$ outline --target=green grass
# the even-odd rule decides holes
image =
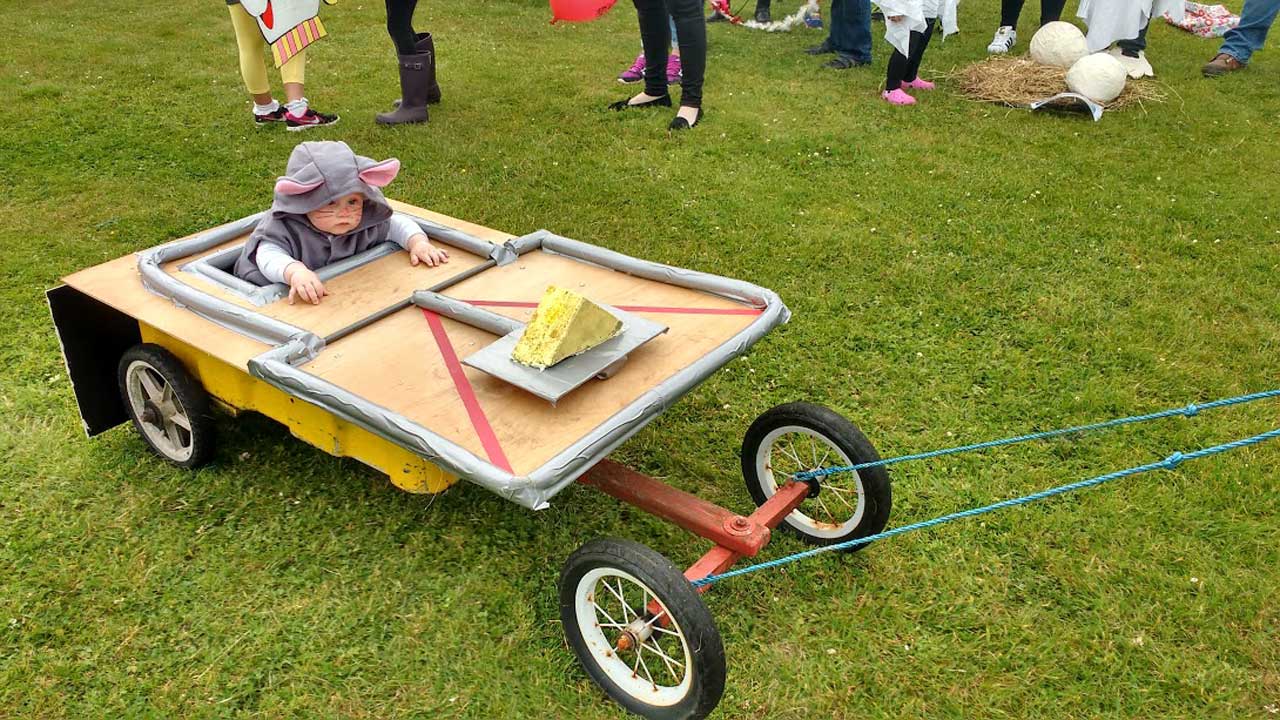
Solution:
[[[1280,260],[1280,49],[1273,40],[1247,71],[1209,82],[1197,74],[1216,44],[1155,26],[1150,53],[1171,100],[1089,122],[968,102],[944,81],[914,109],[889,108],[875,98],[887,54],[878,38],[874,69],[830,74],[799,50],[821,39],[814,31],[768,36],[712,26],[705,126],[668,139],[665,113],[613,115],[600,109],[626,92],[611,79],[636,52],[635,18],[625,3],[597,24],[548,26],[545,2],[434,0],[419,9],[420,26],[437,34],[445,99],[427,127],[382,129],[370,121],[397,93],[380,2],[349,0],[325,11],[332,36],[312,54],[308,95],[319,109],[343,114],[341,125],[307,136],[344,139],[365,154],[405,162],[392,196],[517,234],[541,227],[650,259],[743,278],[779,291],[795,319],[691,394],[615,454],[623,461],[734,509],[751,503],[737,474],[737,446],[750,420],[773,404],[802,399],[828,404],[859,422],[885,455],[1106,418],[1275,386],[1280,320],[1276,273]],[[400,493],[359,463],[327,457],[261,417],[221,422],[222,448],[213,466],[191,474],[165,466],[127,428],[85,441],[41,292],[67,273],[262,209],[297,135],[251,127],[222,3],[55,0],[0,8],[0,253],[0,411],[0,717],[619,717],[564,647],[554,596],[559,564],[578,545],[601,534],[630,537],[688,564],[706,544],[597,493],[571,488],[547,512],[531,513],[466,484],[432,500]],[[853,557],[827,557],[723,584],[707,597],[726,642],[731,674],[720,717],[1274,717],[1280,700],[1280,448],[1273,443],[1043,504],[885,542]],[[1274,401],[1090,437],[898,468],[893,523],[901,524],[1275,428]],[[997,2],[964,2],[960,34],[930,49],[925,68],[933,76],[983,57]],[[789,537],[766,548],[768,558],[803,549]]]

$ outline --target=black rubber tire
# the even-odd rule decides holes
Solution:
[[[564,564],[559,581],[560,615],[567,641],[587,673],[610,697],[632,713],[656,720],[698,720],[710,714],[720,701],[725,687],[726,663],[722,640],[713,618],[701,597],[679,569],[662,555],[639,543],[622,539],[605,537],[590,541],[571,554]],[[626,691],[611,680],[587,647],[575,610],[575,594],[579,583],[589,571],[602,567],[615,568],[626,572],[642,582],[660,599],[678,625],[688,644],[693,675],[691,686],[684,698],[675,704],[663,706],[646,703]]]
[[[152,450],[166,460],[182,468],[193,469],[208,463],[214,455],[216,440],[215,426],[208,394],[186,369],[178,358],[159,345],[145,343],[133,346],[122,355],[117,369],[117,381],[123,404],[137,431]],[[129,367],[138,361],[144,362],[157,372],[173,390],[174,396],[191,423],[192,453],[184,459],[172,457],[155,444],[144,427],[130,399],[127,387],[127,375]]]
[[[881,459],[875,448],[857,426],[839,414],[823,406],[804,402],[793,402],[774,407],[759,416],[745,434],[740,456],[742,471],[747,490],[758,507],[768,499],[764,481],[756,470],[756,457],[762,443],[769,433],[786,426],[800,426],[817,432],[829,440],[856,464],[875,461]],[[847,533],[836,537],[824,537],[813,534],[789,515],[781,525],[808,543],[821,546],[836,544],[881,532],[887,525],[893,501],[889,475],[886,468],[878,466],[859,471],[866,504],[862,520]],[[846,549],[850,551],[862,550],[866,543]]]

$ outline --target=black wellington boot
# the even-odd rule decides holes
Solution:
[[[398,63],[402,95],[400,104],[391,112],[377,114],[376,121],[380,124],[389,125],[424,122],[428,121],[427,99],[429,55],[398,55]]]
[[[429,33],[418,33],[416,47],[419,54],[428,55],[429,74],[427,88],[427,104],[438,104],[441,100],[441,90],[436,78],[436,57],[433,36]]]
[[[419,54],[428,54],[430,58],[430,76],[427,93],[427,104],[438,104],[441,100],[441,91],[436,78],[435,52],[433,39],[430,33],[417,33],[417,42],[415,47]],[[393,107],[399,108],[402,100],[398,99],[393,102]]]

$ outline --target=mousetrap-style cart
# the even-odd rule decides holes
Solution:
[[[797,471],[876,460],[878,454],[856,427],[829,409],[804,403],[783,404],[762,414],[745,434],[741,467],[756,510],[740,515],[607,460],[606,456],[679,398],[790,317],[776,293],[745,282],[649,262],[542,231],[515,237],[398,202],[394,208],[413,217],[434,242],[450,247],[451,262],[434,268],[413,267],[395,245],[382,246],[318,271],[331,293],[320,306],[287,303],[285,286],[252,286],[229,274],[235,258],[260,214],[70,275],[47,295],[87,434],[92,436],[129,420],[156,453],[188,469],[211,459],[214,445],[212,409],[259,412],[286,425],[295,436],[333,455],[353,457],[387,474],[393,483],[409,492],[439,492],[463,478],[530,509],[544,509],[558,492],[576,482],[594,487],[712,541],[714,547],[683,573],[662,555],[634,542],[609,537],[590,541],[570,555],[559,578],[560,611],[567,639],[588,675],[627,710],[653,718],[700,718],[714,709],[724,689],[726,670],[722,639],[694,581],[758,554],[780,524],[814,544],[829,544],[877,533],[887,522],[891,499],[888,478],[882,467],[803,483],[791,479]],[[547,285],[570,288],[605,306],[624,322],[622,335],[540,373],[511,363],[507,355]]]

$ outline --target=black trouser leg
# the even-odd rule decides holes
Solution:
[[[668,94],[666,75],[666,66],[671,40],[668,13],[664,0],[633,0],[637,12],[643,52],[645,57],[645,94],[652,96],[663,96]],[[677,26],[679,34],[683,35],[683,28]]]
[[[1041,0],[1041,8],[1040,25],[1042,26],[1050,22],[1059,21],[1066,4],[1066,0]]]
[[[901,79],[908,82],[916,80],[923,55],[929,43],[934,30],[935,19],[929,17],[926,21],[926,29],[921,33],[912,32],[909,48],[911,55],[908,60],[904,75]]]
[[[697,108],[701,108],[703,82],[705,77],[707,49],[705,19],[702,14],[702,0],[667,0],[666,4],[670,17],[674,21],[677,33],[681,59],[682,75],[680,105]],[[665,65],[656,69],[665,75]]]
[[[395,45],[397,53],[401,55],[412,55],[416,53],[417,37],[412,25],[412,20],[417,0],[385,0],[387,19],[387,32]]]
[[[1002,0],[1001,7],[1001,16],[1000,25],[1005,26],[1016,27],[1024,2],[1024,0]]]
[[[892,91],[901,87],[901,83],[905,78],[906,70],[909,60],[895,48],[888,62],[886,80],[885,91]],[[912,32],[912,41],[917,33]]]

